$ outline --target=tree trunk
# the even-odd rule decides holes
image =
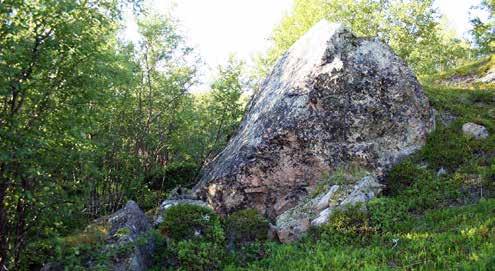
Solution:
[[[6,269],[7,246],[7,221],[5,207],[5,196],[7,188],[7,185],[6,180],[0,179],[0,271],[4,271],[8,269]]]

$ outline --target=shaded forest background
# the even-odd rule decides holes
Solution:
[[[257,66],[253,71],[234,58],[218,69],[217,76],[207,93],[191,93],[191,88],[196,82],[200,62],[180,31],[173,16],[160,15],[144,8],[141,1],[98,0],[48,0],[44,1],[0,0],[0,270],[28,269],[43,262],[45,255],[56,247],[55,240],[85,226],[89,221],[117,210],[129,199],[136,200],[143,209],[155,208],[175,187],[191,187],[200,174],[201,167],[221,151],[236,129],[242,117],[249,93],[254,92],[274,63],[291,45],[315,23],[324,18],[346,24],[359,36],[377,36],[391,46],[413,69],[420,78],[444,71],[465,63],[491,55],[494,51],[495,20],[493,14],[494,0],[484,0],[479,8],[489,12],[489,18],[472,18],[473,29],[471,41],[459,39],[433,7],[433,0],[393,1],[389,0],[295,0],[293,9],[273,31],[271,49],[257,58]],[[123,10],[133,8],[138,20],[140,40],[135,44],[118,39],[123,26]]]

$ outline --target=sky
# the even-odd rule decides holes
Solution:
[[[250,64],[254,56],[258,53],[264,52],[270,45],[269,40],[270,33],[283,16],[291,10],[292,0],[161,0],[146,0],[146,4],[151,6],[153,10],[160,11],[170,10],[173,5],[173,16],[180,21],[180,28],[187,38],[188,45],[193,46],[206,64],[201,81],[206,84],[213,76],[213,72],[219,65],[224,64],[231,54]],[[479,4],[481,0],[436,0],[436,6],[442,14],[446,16],[451,27],[457,32],[460,37],[466,37],[470,27],[469,19],[470,7]],[[137,34],[135,23],[131,15],[127,17],[127,28],[125,35],[132,40]]]

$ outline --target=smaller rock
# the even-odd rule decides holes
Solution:
[[[372,199],[378,195],[381,191],[383,187],[374,176],[366,176],[359,181],[354,187],[350,195],[343,200],[340,205],[342,206],[347,205],[355,205],[359,203],[364,203]]]
[[[64,268],[62,264],[61,263],[51,262],[53,263],[48,263],[43,266],[40,270],[41,271],[64,271]]]
[[[319,226],[324,224],[329,220],[330,216],[333,212],[334,209],[332,208],[326,208],[328,209],[323,210],[316,219],[314,219],[311,223],[312,226]]]
[[[339,185],[333,185],[330,189],[318,202],[316,206],[316,209],[319,211],[326,209],[329,205],[329,202],[332,197],[337,190],[339,189]]]
[[[171,200],[166,200],[161,203],[160,208],[162,211],[176,205],[181,204],[187,204],[200,206],[208,208],[210,208],[210,207],[206,202],[198,200],[188,199],[173,199]]]
[[[310,221],[308,217],[303,216],[293,220],[290,223],[290,225],[286,225],[285,227],[277,229],[277,235],[280,242],[284,243],[288,243],[293,242],[299,239],[303,234],[309,230],[310,226]]]
[[[476,139],[484,139],[488,138],[489,134],[488,130],[484,127],[484,126],[473,123],[466,123],[462,126],[462,130],[464,134],[464,135],[468,136],[473,137]]]
[[[118,253],[118,256],[114,257],[113,256],[111,270],[116,271],[143,271],[150,267],[152,263],[154,248],[155,244],[151,239],[135,245],[133,243],[137,241],[139,237],[143,237],[152,227],[144,213],[134,201],[129,201],[124,208],[109,216],[107,220],[111,226],[107,240],[107,244],[104,250],[114,250],[131,245],[135,248],[124,253]]]
[[[121,209],[113,214],[108,218],[108,222],[111,224],[111,228],[109,234],[110,237],[115,236],[115,234],[125,228],[129,229],[130,235],[134,236],[145,232],[151,229],[151,226],[148,221],[143,211],[139,207],[136,202],[131,200]]]
[[[442,176],[447,174],[447,172],[445,168],[443,167],[442,167],[438,170],[437,175],[438,176]]]
[[[350,184],[334,185],[322,196],[318,196],[310,200],[305,201],[293,208],[288,210],[278,217],[276,221],[276,229],[279,240],[284,243],[288,243],[299,239],[309,228],[309,226],[319,226],[328,222],[329,218],[335,210],[361,203],[365,203],[375,197],[381,192],[383,185],[379,183],[375,176],[369,175],[362,178],[355,184]]]
[[[487,84],[491,83],[495,83],[495,68],[491,68],[486,74],[486,75],[479,79],[478,82],[484,83]]]

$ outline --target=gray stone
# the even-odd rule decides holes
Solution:
[[[104,245],[100,252],[101,254],[111,256],[109,263],[108,270],[119,271],[144,271],[149,269],[152,265],[155,243],[149,234],[152,227],[148,219],[144,213],[134,201],[129,201],[123,208],[108,216],[97,219],[92,225],[98,225],[108,230]],[[41,270],[44,271],[50,271],[67,270],[62,264],[53,262],[45,264]],[[94,264],[94,259],[85,259],[85,266],[90,270],[95,269]]]
[[[323,210],[329,207],[329,202],[330,200],[338,189],[339,189],[339,186],[337,185],[333,185],[329,190],[318,202],[316,206],[316,209],[319,211]]]
[[[350,194],[346,197],[344,199],[340,204],[341,206],[350,205],[355,205],[359,203],[365,203],[370,200],[377,196],[381,191],[383,187],[377,180],[377,179],[372,176],[366,176],[357,183],[352,189]]]
[[[147,238],[145,242],[138,242],[138,238],[146,238],[146,235],[152,227],[145,214],[134,201],[129,201],[124,208],[111,215],[107,218],[107,222],[111,225],[107,240],[107,244],[104,249],[106,251],[114,251],[127,246],[134,247],[125,253],[120,253],[112,259],[111,266],[111,270],[118,271],[143,271],[148,269],[152,264],[152,260],[154,249],[154,243],[151,238]]]
[[[324,224],[329,220],[330,216],[335,208],[328,208],[324,210],[318,215],[318,217],[311,221],[311,225],[314,226],[320,226]]]
[[[311,225],[309,218],[303,215],[304,216],[294,217],[286,224],[282,227],[277,227],[277,236],[279,241],[283,243],[289,243],[298,240],[304,233],[308,231]]]
[[[480,81],[478,82],[487,84],[491,83],[495,83],[495,67],[492,67],[483,77],[478,80]]]
[[[51,262],[53,263],[48,263],[43,266],[40,270],[41,271],[64,271],[64,268],[62,264],[61,263]]]
[[[447,174],[447,172],[445,168],[441,167],[437,172],[437,176],[442,176]]]
[[[344,184],[331,186],[328,192],[323,193],[323,196],[317,196],[313,199],[302,203],[280,215],[276,221],[276,228],[281,242],[291,242],[300,238],[305,232],[300,229],[307,229],[307,221],[310,221],[311,226],[318,226],[327,223],[332,213],[336,210],[367,202],[377,196],[382,190],[384,186],[373,176],[365,176],[354,184]],[[327,202],[325,210],[320,209],[323,207],[322,200]]]
[[[470,137],[474,137],[476,139],[484,139],[488,138],[489,134],[488,130],[484,127],[484,126],[473,123],[466,123],[462,126],[462,130],[465,135]]]

